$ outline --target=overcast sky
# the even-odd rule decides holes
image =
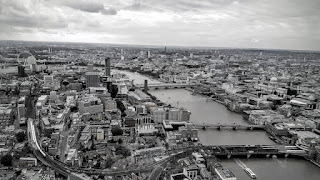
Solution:
[[[154,45],[163,45],[168,46],[172,45],[193,46],[225,47],[254,48],[293,49],[320,50],[320,0],[198,0],[79,0],[0,0],[0,39],[5,40],[59,41],[131,44]]]

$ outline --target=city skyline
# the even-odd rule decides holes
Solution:
[[[85,1],[63,1],[37,0],[23,1],[17,0],[15,1],[1,1],[0,12],[1,16],[0,21],[1,28],[0,33],[0,40],[48,41],[120,44],[126,44],[168,46],[218,47],[233,48],[283,49],[298,50],[319,50],[320,38],[319,30],[320,24],[318,18],[320,14],[317,9],[320,7],[320,3],[315,1],[304,3],[300,1],[254,1],[250,0],[240,1],[203,0],[195,2],[175,1],[155,1],[128,0],[119,2],[94,0],[89,2]]]

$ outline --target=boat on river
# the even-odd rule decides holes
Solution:
[[[244,168],[244,171],[253,179],[257,179],[256,175],[254,174],[252,170],[248,168]]]

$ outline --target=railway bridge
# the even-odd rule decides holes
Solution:
[[[249,158],[252,156],[259,157],[264,157],[277,156],[288,157],[289,155],[294,156],[307,157],[308,153],[304,150],[302,150],[295,146],[273,145],[219,145],[215,146],[204,146],[190,147],[179,149],[175,149],[168,151],[173,153],[175,152],[179,152],[183,151],[184,152],[191,151],[189,150],[196,151],[202,149],[204,153],[210,156],[214,156],[222,158],[240,157],[244,157]]]

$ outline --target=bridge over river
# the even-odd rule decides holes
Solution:
[[[247,124],[224,124],[218,123],[216,124],[194,124],[196,128],[205,130],[208,129],[219,129],[217,130],[225,129],[242,130],[263,130],[265,129],[265,125],[261,125]]]
[[[165,83],[149,84],[147,82],[147,86],[148,90],[157,89],[165,89],[184,88],[193,87],[196,85],[192,83]],[[138,84],[134,86],[141,88],[144,88],[145,85],[143,84]]]
[[[304,150],[302,150],[295,146],[273,145],[221,145],[217,146],[209,146],[189,147],[181,149],[175,149],[168,151],[171,152],[178,152],[194,150],[198,150],[202,149],[204,154],[206,154],[210,156],[225,157],[229,158],[233,156],[238,157],[244,157],[248,158],[252,156],[258,157],[262,157],[279,156],[288,157],[289,155],[293,156],[306,157],[308,156],[308,153]]]
[[[283,146],[261,145],[241,145],[199,146],[195,146],[179,149],[170,150],[167,152],[171,155],[169,157],[157,162],[142,166],[138,167],[129,167],[123,170],[110,170],[77,168],[69,166],[61,162],[56,160],[51,156],[44,152],[40,146],[38,140],[38,133],[35,127],[33,120],[29,118],[28,121],[28,140],[32,150],[35,156],[45,165],[49,166],[63,175],[67,176],[71,173],[85,173],[91,175],[109,175],[114,176],[149,171],[151,171],[155,168],[162,166],[172,160],[183,157],[192,152],[196,151],[203,152],[203,154],[206,154],[219,157],[225,157],[229,158],[232,156],[244,156],[248,158],[252,156],[263,156],[267,157],[275,155],[282,155],[286,157],[290,155],[306,157],[308,155],[306,151],[300,149],[294,146]]]

